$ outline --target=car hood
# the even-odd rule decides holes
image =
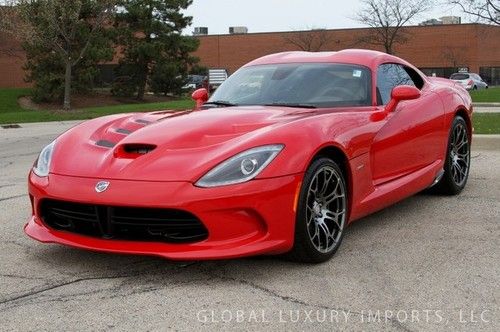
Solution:
[[[70,130],[58,138],[51,165],[51,173],[70,176],[143,181],[195,181],[220,162],[246,149],[266,144],[286,143],[272,141],[268,134],[273,128],[301,118],[314,115],[313,111],[271,107],[231,107],[198,111],[142,113],[138,114],[116,115],[88,121]]]

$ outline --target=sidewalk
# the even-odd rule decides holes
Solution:
[[[481,134],[474,134],[472,140],[472,149],[475,150],[499,151],[500,151],[500,135],[496,134],[489,135]]]
[[[473,105],[475,114],[476,113],[500,113],[500,103],[474,103]]]

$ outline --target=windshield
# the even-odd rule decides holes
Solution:
[[[456,74],[452,74],[450,78],[450,79],[455,80],[464,80],[469,78],[469,74],[457,73]]]
[[[339,64],[307,63],[305,64],[278,64],[244,67],[235,73],[218,88],[208,102],[223,105],[274,105],[296,107],[312,107],[361,106],[371,106],[371,75],[369,70],[365,67],[355,65]]]

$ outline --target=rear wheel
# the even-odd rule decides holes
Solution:
[[[456,116],[453,122],[450,133],[447,154],[444,169],[444,175],[438,184],[433,188],[436,192],[448,195],[455,195],[460,193],[465,188],[468,178],[470,167],[470,140],[467,125],[464,119],[460,116]]]
[[[346,181],[343,173],[339,166],[333,161],[327,158],[319,158],[312,163],[305,175],[300,194],[296,220],[294,247],[288,255],[292,260],[310,263],[320,263],[329,260],[340,246],[344,233],[346,222],[348,205]]]

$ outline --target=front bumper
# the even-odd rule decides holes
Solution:
[[[108,190],[102,193],[95,193],[95,184],[102,179],[83,178],[51,174],[48,178],[40,178],[30,173],[29,182],[29,191],[33,207],[33,214],[25,227],[26,234],[39,241],[46,243],[56,243],[89,250],[126,254],[151,255],[176,260],[226,259],[261,254],[279,254],[289,251],[293,245],[295,217],[295,198],[300,188],[303,174],[299,174],[269,179],[254,180],[244,184],[215,188],[198,188],[187,182],[151,182],[112,180]],[[50,199],[81,203],[89,203],[99,205],[167,208],[184,210],[196,215],[207,228],[209,235],[207,239],[199,242],[184,244],[114,240],[85,236],[73,233],[51,229],[45,225],[40,217],[39,205],[42,199]]]

